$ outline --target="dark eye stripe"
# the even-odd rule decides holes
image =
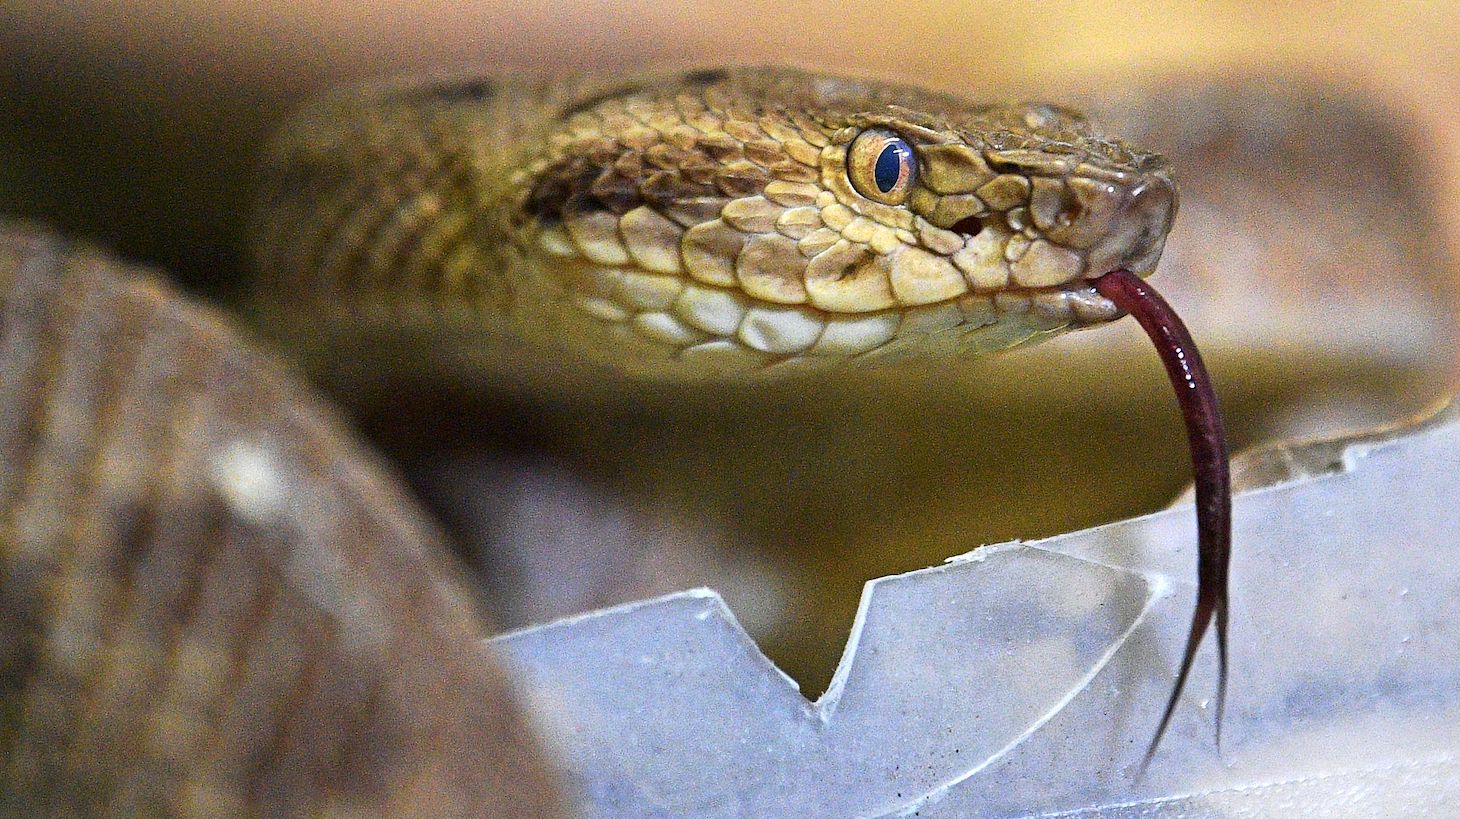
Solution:
[[[886,145],[880,154],[875,164],[874,175],[874,181],[880,191],[884,193],[890,192],[896,185],[901,175],[903,162],[904,146],[899,142],[893,142]]]

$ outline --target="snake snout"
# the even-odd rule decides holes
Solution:
[[[1160,257],[1177,211],[1178,199],[1176,187],[1167,173],[1151,173],[1143,176],[1125,191],[1120,205],[1107,233],[1091,250],[1087,270],[1089,276],[1096,277],[1115,269],[1124,268],[1144,275],[1153,271]]]

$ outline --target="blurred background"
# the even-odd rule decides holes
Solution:
[[[1455,369],[1456,255],[1460,240],[1460,14],[1451,3],[1045,3],[703,2],[345,2],[245,0],[10,2],[0,12],[0,214],[30,218],[166,270],[200,298],[227,303],[242,275],[254,164],[269,133],[306,96],[328,86],[440,66],[475,66],[494,76],[732,63],[795,64],[920,84],[977,98],[1040,97],[1084,108],[1114,132],[1173,156],[1184,198],[1157,284],[1188,320],[1218,383],[1235,449],[1295,435],[1336,434],[1413,414],[1449,391]],[[457,540],[502,628],[696,585],[717,587],[774,660],[814,697],[830,678],[866,579],[930,565],[983,544],[1051,535],[1158,509],[1180,492],[1190,473],[1180,421],[1158,360],[1130,321],[988,361],[919,363],[796,384],[757,384],[726,391],[601,384],[579,391],[528,391],[507,382],[476,391],[338,396]]]

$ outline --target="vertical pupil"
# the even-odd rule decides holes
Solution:
[[[901,142],[893,142],[886,145],[878,157],[874,169],[874,181],[881,193],[888,193],[894,188],[901,174],[902,159],[905,149]]]

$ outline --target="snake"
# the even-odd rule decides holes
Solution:
[[[1078,112],[1046,102],[979,103],[897,84],[784,68],[707,68],[623,78],[572,78],[534,83],[497,82],[471,73],[391,82],[328,94],[297,113],[268,150],[256,214],[255,271],[249,302],[258,321],[293,349],[371,351],[371,371],[420,367],[443,350],[468,350],[456,370],[513,346],[639,379],[771,377],[920,356],[967,357],[1002,352],[1135,313],[1162,351],[1186,413],[1197,477],[1200,542],[1198,600],[1178,677],[1146,755],[1148,764],[1176,706],[1202,635],[1215,621],[1219,645],[1218,741],[1226,676],[1226,579],[1230,509],[1224,437],[1201,359],[1173,312],[1139,279],[1154,272],[1177,211],[1178,191],[1167,159],[1102,133]]]
[[[1050,103],[981,103],[901,85],[785,68],[728,68],[516,83],[447,73],[330,92],[308,104],[281,129],[262,160],[242,315],[317,378],[434,376],[467,380],[489,368],[530,369],[546,361],[578,362],[595,377],[671,382],[796,378],[809,371],[887,366],[902,358],[988,356],[1133,314],[1157,336],[1185,407],[1198,475],[1199,559],[1197,606],[1180,668],[1145,761],[1156,751],[1202,637],[1215,620],[1225,683],[1226,540],[1220,427],[1195,347],[1143,279],[1155,271],[1178,207],[1173,171],[1162,157],[1103,134],[1080,113]],[[542,761],[526,751],[479,754],[485,730],[522,734],[505,708],[506,679],[486,679],[478,636],[428,535],[334,428],[301,410],[273,417],[298,388],[265,374],[219,318],[199,319],[151,286],[101,276],[105,263],[52,240],[0,229],[8,390],[1,424],[6,643],[0,674],[10,707],[1,807],[218,815],[258,806],[374,805],[409,814],[423,793],[480,810],[493,786],[505,787],[500,813],[549,797],[549,778],[525,773]],[[268,454],[293,467],[288,486],[269,485]]]

